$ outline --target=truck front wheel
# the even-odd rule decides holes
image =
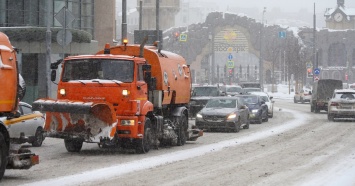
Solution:
[[[8,149],[3,135],[0,131],[0,180],[2,179],[6,168],[7,163],[7,159]]]
[[[77,139],[64,139],[65,146],[68,152],[79,152],[81,149],[83,144],[83,140]]]
[[[144,126],[144,134],[142,139],[138,139],[137,141],[136,148],[136,153],[142,154],[145,153],[149,152],[149,151],[151,147],[152,132],[151,127],[151,122],[149,118],[146,118]]]

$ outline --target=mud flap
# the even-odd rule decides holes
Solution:
[[[105,103],[83,102],[75,102],[67,100],[52,100],[40,99],[32,103],[32,109],[37,110],[42,112],[46,112],[46,121],[45,130],[55,132],[57,133],[54,135],[59,135],[59,133],[63,133],[63,136],[69,134],[71,135],[85,137],[85,140],[100,134],[103,137],[113,137],[114,132],[110,131],[115,127],[113,127],[116,122],[116,118],[114,108],[109,104]],[[106,133],[105,135],[100,133]],[[53,136],[51,137],[59,137],[57,136]],[[48,136],[51,136],[49,133]]]

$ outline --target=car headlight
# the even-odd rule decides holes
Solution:
[[[257,109],[253,109],[252,112],[253,113],[257,113],[259,111]]]
[[[226,118],[228,119],[232,119],[236,118],[236,114],[231,114]]]
[[[202,115],[198,113],[197,115],[196,113],[196,118],[202,118],[203,116]]]

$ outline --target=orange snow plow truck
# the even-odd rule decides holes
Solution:
[[[46,111],[46,120],[45,129],[48,137],[63,138],[67,152],[80,152],[83,142],[98,143],[100,147],[114,147],[134,149],[138,153],[146,153],[152,148],[157,148],[161,145],[184,145],[186,141],[195,141],[198,137],[203,135],[203,131],[188,125],[188,105],[190,98],[191,80],[189,67],[183,57],[167,51],[159,51],[156,46],[132,45],[126,44],[111,47],[107,44],[103,50],[94,55],[70,56],[61,61],[52,64],[52,81],[55,81],[56,69],[61,64],[62,70],[58,86],[57,100],[43,99],[36,100],[32,105],[34,110]]]
[[[19,80],[18,68],[16,54],[16,50],[12,46],[8,38],[4,33],[0,32],[0,83],[1,81],[0,90],[0,117],[5,117],[10,118],[17,117],[17,112],[16,114],[19,98],[20,100],[19,91],[20,91]],[[33,154],[27,149],[23,149],[20,144],[16,144],[12,142],[8,130],[11,126],[3,123],[0,119],[0,181],[4,174],[6,168],[11,169],[27,169],[34,165],[39,163],[39,159],[38,155]]]

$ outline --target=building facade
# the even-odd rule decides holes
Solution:
[[[355,8],[350,8],[345,6],[345,1],[343,0],[337,0],[337,4],[335,8],[328,8],[325,12],[324,17],[325,15],[326,27],[327,28],[337,30],[355,29]]]
[[[48,44],[46,41],[46,34],[45,30],[47,26],[51,29],[52,37],[50,45],[50,62],[54,62],[64,56],[82,54],[93,54],[103,47],[105,43],[112,43],[115,35],[115,1],[102,1],[99,3],[93,0],[28,0],[22,1],[4,0],[0,0],[0,31],[8,33],[11,44],[20,50],[18,56],[20,67],[20,71],[26,82],[26,93],[24,101],[30,103],[39,98],[48,97],[56,98],[56,85],[50,82],[49,77],[50,71],[46,53]],[[56,41],[61,37],[57,36],[58,30],[63,29],[63,21],[67,25],[66,29],[72,32],[72,41],[61,45]],[[90,37],[83,43],[81,37],[87,33]],[[59,13],[64,10],[68,13],[64,16]]]

